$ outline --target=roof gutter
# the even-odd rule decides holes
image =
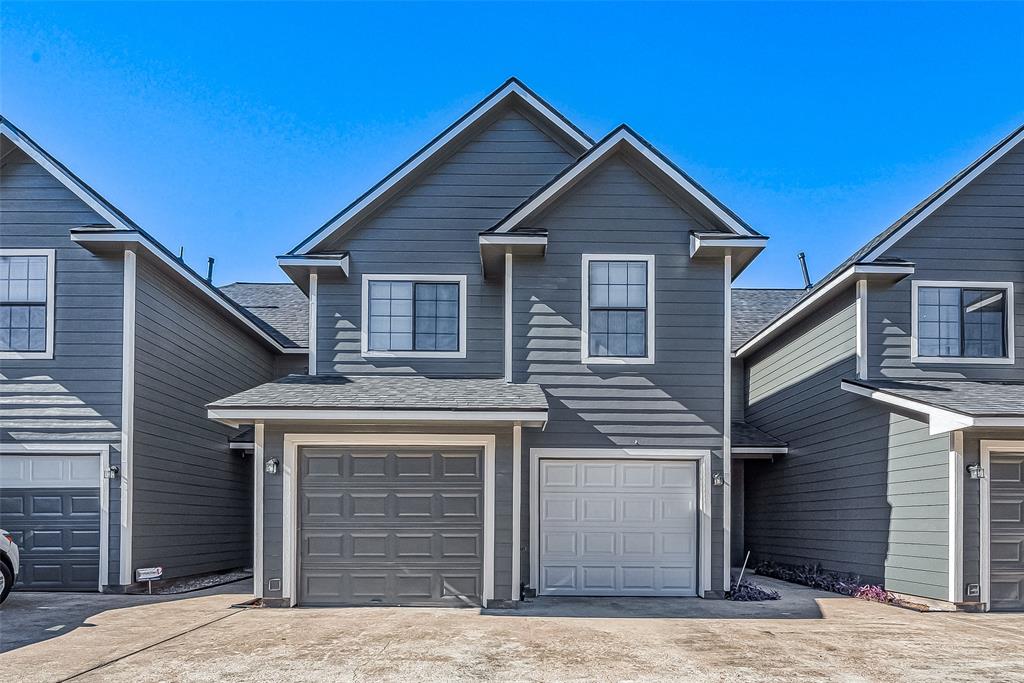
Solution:
[[[317,409],[305,407],[273,408],[239,407],[208,407],[208,418],[232,427],[237,427],[257,421],[335,421],[364,423],[427,422],[505,422],[518,423],[527,427],[545,427],[547,420],[547,410],[485,410],[405,409]]]
[[[831,299],[847,287],[860,280],[875,280],[898,281],[916,272],[914,264],[907,262],[890,264],[868,263],[858,263],[851,266],[830,281],[799,301],[741,346],[733,353],[733,357],[740,358],[759,348],[782,332],[788,329],[808,315],[820,304]]]

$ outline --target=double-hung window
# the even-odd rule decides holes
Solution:
[[[654,257],[643,255],[583,255],[583,310],[582,361],[588,363],[654,363]]]
[[[914,338],[913,361],[918,362],[936,362],[1007,363],[1013,360],[1013,283],[975,283],[918,282],[913,284],[914,297]]]
[[[2,249],[0,253],[0,358],[15,358],[30,359],[53,358],[54,300],[54,250]]]
[[[363,318],[362,351],[364,356],[409,357],[465,357],[466,341],[466,276],[400,275],[365,275],[363,281]]]

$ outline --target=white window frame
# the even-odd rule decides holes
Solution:
[[[655,256],[634,254],[582,254],[581,291],[581,362],[585,364],[654,364],[655,357]],[[590,311],[589,292],[589,279],[590,265],[591,261],[612,261],[643,262],[647,263],[647,279],[646,356],[637,357],[593,356],[589,354],[589,315]]]
[[[46,342],[44,351],[0,351],[0,359],[20,359],[24,360],[39,359],[50,360],[54,358],[55,286],[55,271],[56,249],[35,249],[5,248],[0,250],[0,256],[45,256],[47,260],[47,289],[46,312]]]
[[[467,275],[410,274],[364,274],[362,278],[361,303],[361,323],[360,336],[362,357],[367,358],[466,358],[467,350]],[[369,283],[374,281],[395,281],[419,283],[454,283],[459,285],[459,348],[455,351],[378,351],[369,349]]]
[[[1014,314],[1014,282],[982,281],[953,281],[913,280],[912,285],[911,328],[911,362],[915,363],[1001,365],[1015,364]],[[922,356],[918,354],[919,344],[918,330],[919,320],[918,306],[919,298],[919,290],[923,287],[1002,289],[1006,292],[1005,308],[1006,312],[1005,321],[1006,356],[999,358],[943,357]]]

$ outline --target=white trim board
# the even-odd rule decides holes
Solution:
[[[419,422],[448,422],[453,423],[476,422],[519,422],[528,427],[543,427],[547,419],[547,411],[455,410],[378,410],[368,409],[362,410],[293,408],[266,409],[256,408],[210,408],[207,417],[234,428],[258,420],[290,420],[358,422],[366,423]]]
[[[581,272],[581,364],[626,365],[649,365],[655,363],[655,337],[656,327],[655,294],[656,268],[654,255],[630,254],[590,254],[586,253],[582,255]],[[591,356],[589,350],[589,271],[591,261],[610,261],[643,262],[647,263],[647,278],[646,335],[646,356],[638,357]]]
[[[137,257],[135,252],[125,250],[124,255],[121,399],[120,480],[121,505],[120,514],[120,549],[119,580],[121,585],[128,585],[132,583],[133,485],[134,469],[133,455],[134,439],[135,346],[137,269]]]
[[[964,506],[964,433],[960,431],[950,432],[949,451],[949,541],[949,591],[948,600],[953,603],[963,602],[963,528]]]
[[[40,249],[0,248],[0,256],[44,256],[47,260],[46,287],[46,334],[44,351],[0,351],[0,359],[19,359],[24,360],[39,359],[50,360],[54,358],[55,346],[55,283],[56,249]]]
[[[254,426],[254,451],[253,458],[254,496],[253,519],[253,575],[254,597],[259,598],[264,597],[265,586],[264,571],[264,465],[265,424],[258,421]]]
[[[942,364],[1011,365],[1015,363],[1014,291],[1014,283],[1003,281],[964,281],[914,280],[911,284],[911,362],[925,364]],[[920,287],[937,288],[1000,289],[1006,291],[1006,299],[1004,303],[1006,328],[1004,330],[1004,337],[1007,355],[1001,358],[951,357],[923,357],[918,354],[919,300],[919,291]]]
[[[517,602],[520,598],[521,576],[521,536],[522,474],[522,426],[518,423],[513,426],[513,449],[512,456],[513,460],[512,483],[512,600]]]
[[[868,313],[867,309],[868,303],[868,283],[866,279],[861,279],[856,282],[855,306],[856,326],[856,371],[858,379],[868,379]]]
[[[289,255],[311,252],[349,223],[369,213],[383,201],[392,195],[405,180],[413,176],[417,171],[450,146],[478,121],[497,109],[512,98],[517,98],[582,150],[589,150],[594,143],[520,83],[512,79],[479,103],[465,115],[353,203],[290,251]]]
[[[947,409],[941,408],[888,393],[884,391],[858,385],[842,379],[841,389],[894,406],[926,415],[929,419],[929,434],[934,435],[972,427],[1024,427],[1024,417],[977,417]]]
[[[622,147],[628,148],[641,156],[663,175],[734,233],[747,237],[760,237],[718,204],[710,195],[651,149],[649,145],[626,127],[620,127],[592,148],[573,165],[520,207],[489,231],[493,233],[506,233],[520,225],[525,220],[548,205],[576,183],[591,169]]]
[[[365,358],[390,358],[394,359],[415,358],[466,358],[468,345],[467,334],[468,293],[467,275],[411,274],[363,274],[361,285],[361,317],[360,334],[361,356]],[[458,284],[459,290],[459,348],[455,351],[369,351],[369,283],[375,281]],[[413,311],[413,327],[412,334],[415,339],[415,311]]]
[[[282,475],[283,506],[282,597],[292,606],[297,605],[298,587],[297,581],[300,574],[298,543],[298,451],[300,447],[321,445],[338,446],[473,446],[484,448],[484,542],[482,599],[485,604],[494,597],[495,491],[495,463],[496,439],[494,435],[482,434],[462,435],[440,434],[290,434],[284,434],[284,459]]]
[[[991,456],[992,452],[1018,452],[1024,449],[1024,440],[995,440],[981,439],[980,444],[980,463],[985,475],[980,481],[980,523],[981,527],[980,558],[980,573],[981,593],[980,600],[983,604],[986,612],[990,609],[991,591]]]
[[[974,180],[1024,140],[1024,127],[1022,127],[987,152],[971,165],[976,165],[973,169],[957,182],[935,198],[895,232],[874,248],[864,257],[863,261],[873,261],[880,257],[900,240]]]
[[[732,384],[731,334],[732,326],[731,292],[733,276],[733,255],[728,251],[724,256],[723,279],[724,284],[723,379],[724,386],[723,415],[722,468],[724,485],[722,493],[723,507],[723,590],[727,592],[731,590],[731,586],[732,484]]]
[[[99,540],[99,561],[97,590],[101,592],[109,582],[109,537],[110,511],[109,480],[106,475],[110,467],[110,443],[54,443],[0,443],[0,457],[5,454],[38,455],[95,454],[99,456],[97,485],[100,499]]]
[[[308,316],[308,366],[307,371],[309,375],[314,376],[317,374],[317,351],[318,303],[318,274],[312,271],[309,275]]]
[[[505,252],[504,259],[505,269],[504,280],[504,380],[510,384],[513,380],[513,294],[513,256],[510,250]]]
[[[713,530],[711,485],[712,481],[711,451],[702,449],[654,449],[634,448],[584,449],[562,448],[530,448],[530,474],[529,478],[530,494],[530,587],[535,590],[539,590],[539,547],[538,542],[540,530],[539,519],[539,464],[541,459],[572,459],[576,460],[597,459],[678,460],[698,462],[699,478],[698,489],[699,517],[698,524],[699,546],[698,596],[712,590],[712,580],[711,535]]]
[[[817,303],[821,302],[863,277],[880,275],[897,277],[913,275],[915,268],[912,264],[887,265],[881,264],[854,264],[820,289],[798,303],[747,341],[733,353],[733,356],[739,358],[758,348],[775,336],[797,322],[812,311]]]

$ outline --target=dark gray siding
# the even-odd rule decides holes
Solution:
[[[864,582],[883,583],[889,590],[940,599],[948,598],[948,435],[928,436],[927,425],[909,416],[892,413],[881,404],[840,390],[840,379],[856,374],[854,300],[850,290],[749,359],[747,422],[789,443],[789,453],[771,462],[746,462],[745,542],[756,558],[795,564],[819,563],[832,570],[859,574]]]
[[[133,533],[133,567],[162,565],[166,576],[177,576],[251,565],[251,519],[252,461],[228,450],[229,438],[236,430],[211,421],[206,416],[205,404],[271,380],[274,366],[273,354],[214,309],[200,294],[189,289],[146,258],[138,258],[136,301],[135,399]]]
[[[590,448],[704,448],[714,450],[713,470],[720,471],[724,398],[724,286],[722,261],[689,259],[689,231],[704,228],[619,156],[607,161],[530,226],[549,229],[548,253],[542,258],[516,258],[513,270],[514,314],[514,381],[541,384],[549,399],[549,423],[544,431],[524,434],[524,452],[537,447]],[[581,266],[584,253],[655,255],[655,365],[583,365],[580,360]],[[722,511],[721,488],[713,489],[712,590],[722,589]],[[528,499],[523,498],[524,519],[528,519]],[[523,536],[527,537],[528,524],[523,524]],[[524,577],[530,576],[524,561]]]
[[[492,226],[565,167],[575,158],[519,111],[505,110],[475,137],[394,200],[349,233],[326,245],[323,249],[346,249],[351,254],[351,271],[348,279],[319,278],[317,323],[318,373],[399,372],[469,376],[500,376],[503,372],[503,282],[484,280],[481,273],[478,233]],[[467,355],[465,359],[363,359],[360,354],[360,315],[362,275],[366,273],[468,275]]]
[[[884,256],[908,259],[916,264],[915,280],[1003,281],[1015,283],[1015,328],[1016,364],[1009,365],[912,364],[910,360],[911,308],[911,278],[889,288],[871,287],[868,308],[870,367],[872,376],[953,378],[1024,380],[1024,214],[1024,144],[1019,146],[987,170],[886,252]]]
[[[0,388],[8,402],[3,406],[0,439],[6,443],[111,443],[111,464],[119,464],[123,295],[123,262],[121,253],[98,257],[70,241],[69,229],[104,220],[56,179],[17,148],[5,155],[0,173],[0,248],[55,248],[55,351],[53,360],[1,360]],[[117,583],[120,541],[120,491],[115,481],[110,491],[109,581]]]
[[[264,459],[276,458],[284,464],[284,435],[288,433],[345,434],[359,433],[472,434],[494,434],[496,438],[495,461],[495,528],[494,581],[496,601],[512,599],[511,575],[512,571],[512,428],[508,426],[484,426],[446,425],[427,426],[375,425],[343,426],[331,424],[296,424],[267,425],[265,433]],[[282,527],[283,517],[282,476],[266,474],[264,480],[264,581],[282,577]],[[281,591],[264,591],[267,598],[281,597]]]
[[[293,374],[303,375],[308,373],[309,357],[305,354],[280,354],[276,356],[274,363],[274,377],[278,378]]]

